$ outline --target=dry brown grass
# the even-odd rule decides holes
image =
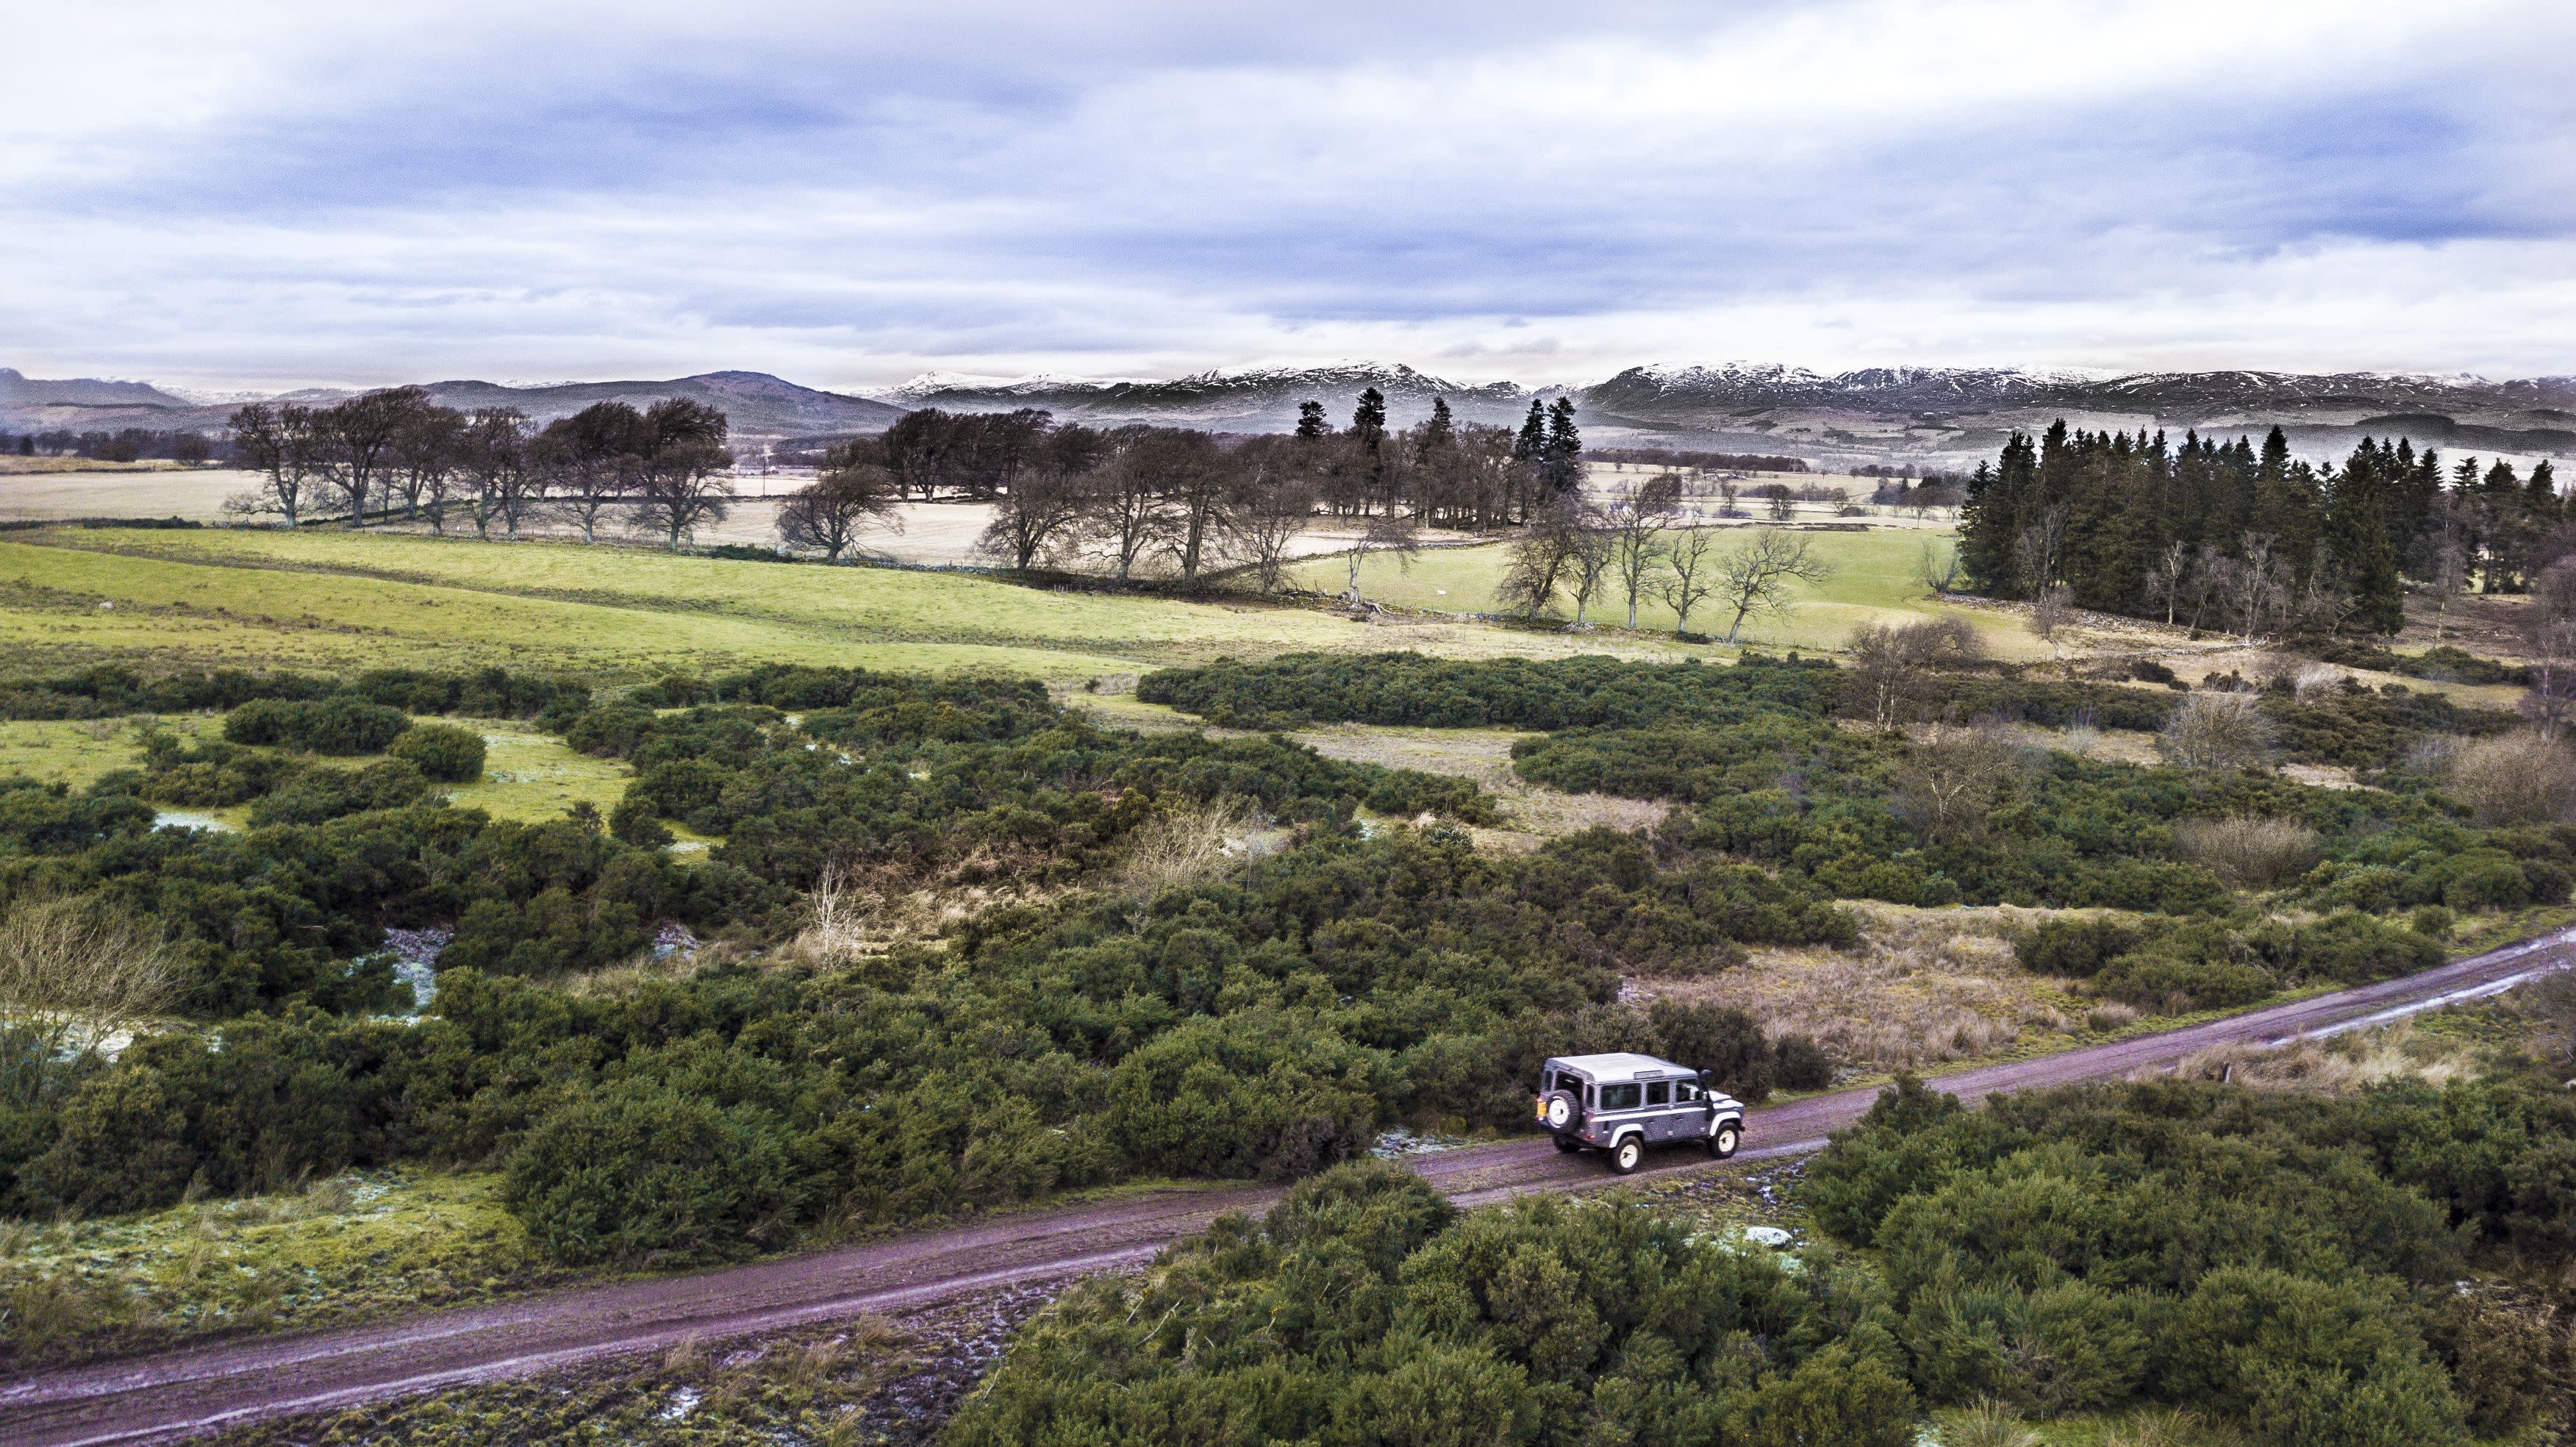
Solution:
[[[2532,823],[2563,819],[2576,809],[2576,756],[2563,744],[2530,730],[2462,742],[2449,752],[2442,769],[2449,792],[2474,809],[2481,824]]]
[[[1522,735],[1508,730],[1416,728],[1345,724],[1303,731],[1295,737],[1330,758],[1467,778],[1497,799],[1503,826],[1470,830],[1479,846],[1507,852],[1529,852],[1552,838],[1594,827],[1638,831],[1660,824],[1669,812],[1669,804],[1600,794],[1568,794],[1522,780],[1513,772],[1510,747]]]
[[[1750,1011],[1774,1036],[1799,1032],[1812,1036],[1839,1065],[1867,1074],[1991,1056],[2035,1036],[2102,1028],[2058,984],[2023,970],[2012,956],[2009,933],[2048,914],[2011,908],[1922,910],[1872,903],[1847,903],[1863,920],[1864,944],[1856,950],[1753,948],[1744,966],[1710,976],[1642,976],[1632,983],[1649,997],[1730,1004]]]
[[[2477,1047],[2466,1040],[2419,1031],[2412,1022],[2402,1021],[2385,1027],[2319,1039],[2305,1039],[2274,1048],[2239,1043],[2214,1047],[2189,1055],[2174,1068],[2180,1078],[2229,1082],[2255,1089],[2321,1094],[2351,1093],[2371,1084],[2412,1078],[2436,1085],[2475,1072]]]
[[[2277,886],[2307,871],[2318,859],[2319,835],[2313,828],[2294,820],[2244,815],[2182,821],[2175,826],[2175,840],[2185,856],[2207,867],[2234,886],[2259,889]]]
[[[1217,876],[1272,850],[1277,843],[1270,822],[1252,800],[1227,798],[1159,814],[1131,832],[1116,878],[1122,888],[1144,894]]]

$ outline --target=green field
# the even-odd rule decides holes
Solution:
[[[0,544],[0,665],[30,672],[113,659],[156,666],[466,667],[492,663],[628,674],[672,668],[712,669],[765,661],[941,671],[980,667],[1075,681],[1163,664],[1298,650],[1409,647],[1450,655],[1555,654],[1598,647],[1586,641],[1437,621],[1389,635],[1313,609],[1247,600],[1209,603],[1032,588],[969,574],[780,565],[552,543],[504,544],[340,532],[64,530]],[[1657,651],[1650,642],[1621,644],[1621,651]]]
[[[2048,646],[2030,637],[2010,615],[1933,603],[1913,574],[1924,543],[1947,544],[1951,535],[1921,531],[1817,532],[1805,535],[1814,551],[1833,564],[1836,573],[1820,587],[1800,589],[1798,606],[1787,616],[1748,620],[1742,640],[1764,648],[1839,648],[1856,626],[1945,614],[1967,618],[1986,640],[1990,653],[2002,658],[2047,657]],[[1392,558],[1372,558],[1362,569],[1364,595],[1396,606],[1457,613],[1497,612],[1493,594],[1506,566],[1507,546],[1499,545],[1425,552],[1408,569]],[[1302,585],[1326,591],[1340,591],[1348,574],[1343,558],[1322,558],[1300,564],[1291,572]],[[1639,628],[1666,632],[1675,627],[1674,611],[1657,599],[1640,601]],[[1705,603],[1693,615],[1694,630],[1722,637],[1730,618],[1727,610]],[[1587,611],[1588,622],[1625,626],[1625,602],[1613,596]],[[1570,604],[1560,600],[1559,613],[1570,613]]]

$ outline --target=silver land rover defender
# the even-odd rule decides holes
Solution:
[[[1700,1142],[1714,1159],[1731,1158],[1741,1142],[1744,1108],[1739,1101],[1714,1089],[1704,1072],[1640,1053],[1610,1053],[1548,1059],[1544,1064],[1535,1110],[1539,1124],[1550,1133],[1558,1151],[1571,1153],[1588,1147],[1607,1151],[1611,1168],[1622,1175],[1637,1170],[1648,1147],[1683,1142]]]

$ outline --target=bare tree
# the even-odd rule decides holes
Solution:
[[[386,472],[392,490],[403,494],[407,521],[418,521],[426,514],[434,532],[443,533],[444,516],[461,460],[467,421],[456,409],[424,404],[411,410],[398,427],[386,461]]]
[[[1361,573],[1367,558],[1375,554],[1391,555],[1396,559],[1400,570],[1408,573],[1420,550],[1419,531],[1414,519],[1389,510],[1368,519],[1347,554],[1346,600],[1353,609],[1359,609],[1364,601],[1360,589]]]
[[[2194,692],[2181,703],[2158,736],[2157,747],[2164,761],[2179,768],[2206,770],[2223,770],[2259,765],[2268,759],[2273,734],[2256,698],[2249,694]]]
[[[641,524],[664,538],[668,550],[675,552],[681,541],[702,524],[724,520],[735,491],[727,471],[736,459],[725,446],[729,423],[722,410],[682,397],[654,402],[643,417],[648,449],[636,476],[641,488],[636,510]]]
[[[1734,645],[1748,616],[1783,613],[1793,604],[1795,583],[1818,585],[1830,578],[1833,566],[1813,554],[1806,539],[1763,527],[1717,560],[1717,598],[1735,610],[1724,642]]]
[[[977,541],[977,551],[1018,572],[1026,572],[1076,531],[1085,502],[1087,472],[1097,466],[1105,445],[1101,434],[1087,427],[1069,425],[1050,431],[1032,450],[1030,458],[996,506],[994,517]]]
[[[1202,569],[1217,559],[1224,533],[1223,521],[1234,475],[1229,459],[1205,432],[1172,430],[1159,432],[1140,449],[1140,462],[1150,470],[1150,481],[1165,498],[1169,517],[1166,543],[1186,585],[1194,586]]]
[[[1519,539],[1508,549],[1503,576],[1496,588],[1496,601],[1533,619],[1548,605],[1587,544],[1588,521],[1578,500],[1561,497],[1534,513]]]
[[[536,500],[535,472],[531,469],[530,448],[533,436],[527,417],[515,408],[479,408],[466,423],[460,450],[460,470],[467,483],[467,509],[480,537],[488,539],[493,521],[503,521],[507,537],[516,540],[521,519]]]
[[[2239,558],[2229,560],[2231,565],[2221,573],[2221,588],[2249,647],[2263,626],[2280,612],[2288,594],[2286,566],[2277,555],[2274,539],[2268,534],[2244,533]]]
[[[350,510],[349,527],[362,527],[368,503],[388,467],[391,452],[416,413],[427,405],[426,395],[419,387],[401,387],[377,391],[329,405],[314,415],[320,472],[346,499]]]
[[[1650,591],[1655,574],[1665,565],[1664,533],[1672,526],[1679,503],[1680,478],[1667,474],[1639,483],[1632,483],[1616,491],[1606,513],[1605,528],[1609,544],[1609,566],[1626,602],[1626,626],[1632,631],[1637,628],[1639,598]]]
[[[596,542],[598,517],[609,507],[626,498],[652,451],[653,439],[641,413],[623,402],[601,402],[549,424],[536,440],[533,450],[554,507],[578,523],[584,543]]]
[[[2015,536],[2013,551],[2017,580],[2028,596],[2036,599],[2042,591],[2061,582],[2067,509],[2059,506],[2042,509],[2033,521]]]
[[[1983,647],[1973,628],[1963,619],[1946,616],[1903,625],[1874,624],[1857,627],[1846,644],[1854,660],[1842,696],[1845,711],[1868,720],[1885,732],[1925,716],[1933,699],[1932,670],[1973,662],[1983,656]]]
[[[1295,442],[1282,439],[1283,445],[1268,445],[1269,438],[1247,445],[1233,474],[1224,522],[1242,555],[1249,560],[1259,589],[1266,593],[1280,590],[1285,566],[1298,537],[1310,526],[1317,499],[1314,481],[1289,457]]]
[[[2030,632],[2041,639],[2056,644],[2055,634],[2068,620],[2072,611],[2071,590],[2061,584],[2050,583],[2033,589],[2029,601],[2029,611],[2026,622]]]
[[[1931,736],[1910,746],[1894,777],[1894,811],[1934,843],[1947,843],[1980,837],[2012,774],[2013,752],[1999,730],[1992,727],[1955,728],[1938,727]]]
[[[2178,538],[2168,542],[2150,565],[2145,584],[2149,598],[2163,601],[2167,610],[2167,627],[2174,626],[2177,609],[2183,597],[2187,578],[2191,571],[2192,555],[2188,545]]]
[[[1916,576],[1932,593],[1945,598],[1957,590],[1962,568],[1955,543],[1936,543],[1928,539],[1923,542],[1917,564]]]
[[[1129,582],[1137,563],[1169,536],[1176,515],[1162,487],[1161,455],[1165,446],[1157,434],[1166,430],[1130,424],[1108,434],[1108,461],[1087,476],[1079,527],[1083,539],[1105,546],[1114,560],[1116,579]]]
[[[278,513],[291,529],[299,523],[303,502],[318,465],[318,439],[312,410],[302,405],[253,403],[237,409],[229,419],[237,457],[249,468],[263,474],[266,482],[241,511]]]
[[[854,542],[861,523],[872,521],[901,530],[892,477],[877,460],[872,439],[860,439],[830,448],[818,479],[789,497],[781,506],[776,523],[782,541],[791,548],[820,552],[836,562]]]
[[[1662,586],[1662,597],[1676,612],[1676,633],[1687,633],[1690,613],[1715,594],[1720,580],[1714,558],[1719,534],[1708,528],[1687,528],[1667,540],[1664,563],[1668,574]]]
[[[2532,605],[2527,611],[2525,628],[2530,686],[2520,707],[2536,723],[2543,738],[2554,740],[2576,709],[2576,559],[2563,558],[2542,569],[2532,581]]]
[[[42,1089],[45,1074],[109,1045],[168,1008],[176,991],[175,961],[161,932],[96,900],[39,895],[19,898],[0,919],[0,1012],[35,1037],[33,1050],[7,1052],[0,1069],[33,1070],[38,1078],[22,1083],[29,1096]]]

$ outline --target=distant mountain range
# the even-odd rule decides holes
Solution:
[[[1434,397],[1445,398],[1461,420],[1514,424],[1534,399],[1575,398],[1590,442],[1796,455],[1824,465],[1906,461],[1960,467],[1993,454],[2011,430],[2037,431],[2060,417],[2076,428],[2236,434],[2282,425],[2303,455],[2339,457],[2363,435],[2402,435],[2452,451],[2576,457],[2576,376],[2497,381],[2473,376],[2235,371],[2110,374],[1982,368],[1878,368],[1831,374],[1769,364],[1634,367],[1587,387],[1455,382],[1400,365],[1348,363],[1322,367],[1215,370],[1165,380],[922,374],[880,399],[810,389],[758,372],[718,372],[671,380],[513,386],[469,380],[426,384],[434,398],[457,407],[513,405],[544,421],[605,399],[641,404],[684,395],[725,409],[738,436],[752,439],[877,431],[912,407],[989,412],[1031,407],[1095,425],[1140,421],[1232,432],[1286,431],[1302,401],[1321,400],[1336,425],[1346,424],[1359,391],[1379,388],[1398,427],[1428,415]],[[192,400],[138,381],[37,380],[0,368],[0,429],[220,428],[234,403]],[[346,393],[308,390],[289,399],[321,402]]]
[[[724,371],[662,381],[622,381],[519,386],[464,379],[423,384],[433,400],[456,408],[515,406],[539,422],[551,421],[601,401],[623,401],[642,408],[667,397],[683,397],[716,405],[726,411],[736,435],[747,438],[879,431],[908,409],[878,401],[808,388],[760,372]],[[23,432],[55,429],[112,431],[128,427],[219,431],[241,398],[212,403],[186,398],[141,382],[30,379],[13,369],[0,368],[0,429]],[[354,393],[345,390],[305,389],[272,400],[323,404]]]

